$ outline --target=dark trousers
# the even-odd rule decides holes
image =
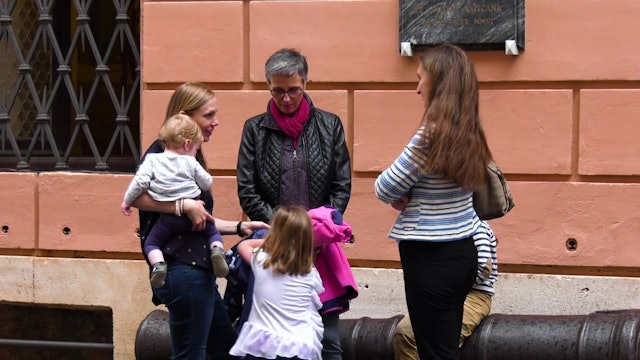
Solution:
[[[322,360],[342,360],[342,349],[340,340],[339,321],[339,313],[332,313],[330,314],[322,314],[322,320],[324,329],[323,332],[322,347]]]
[[[399,246],[400,255],[404,276],[406,301],[414,332],[420,358],[426,360],[459,359],[459,339],[461,330],[464,301],[474,282],[477,274],[477,252],[472,237],[463,240],[442,242],[400,241]]]

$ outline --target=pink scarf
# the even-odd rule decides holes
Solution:
[[[297,150],[297,140],[303,129],[303,126],[309,115],[310,111],[310,107],[306,99],[304,96],[297,111],[290,115],[283,114],[277,107],[274,100],[270,100],[269,107],[271,113],[280,129],[293,140],[293,148]]]

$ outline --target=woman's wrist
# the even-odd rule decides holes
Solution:
[[[236,232],[238,236],[242,237],[244,236],[244,232],[242,230],[242,221],[239,221],[237,224],[236,228]]]
[[[186,199],[180,199],[176,201],[180,203],[179,205],[180,209],[183,214],[187,214],[191,212],[197,211],[202,207],[201,203],[198,203],[198,201],[193,199],[188,198]]]

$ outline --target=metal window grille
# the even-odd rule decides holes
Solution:
[[[0,169],[5,170],[22,170],[39,171],[62,170],[133,171],[139,162],[140,64],[139,37],[140,27],[140,0],[0,0]]]

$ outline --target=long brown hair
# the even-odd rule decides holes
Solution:
[[[272,222],[271,227],[261,247],[270,257],[263,264],[265,269],[271,267],[276,273],[295,275],[303,275],[307,274],[311,271],[313,262],[313,233],[311,220],[306,210],[298,206],[289,205],[279,207],[275,213]]]
[[[173,116],[183,112],[190,117],[202,106],[215,97],[215,93],[208,87],[202,83],[194,82],[186,82],[177,87],[172,95],[168,104],[165,118],[165,122]],[[201,165],[206,169],[207,169],[206,161],[200,148],[196,154],[196,158]]]
[[[424,130],[422,141],[427,146],[425,170],[438,174],[466,189],[477,189],[486,182],[486,165],[493,159],[480,121],[478,99],[478,83],[473,64],[463,50],[454,45],[444,44],[427,50],[422,56],[420,64],[426,72],[428,92],[427,106],[420,125]]]

